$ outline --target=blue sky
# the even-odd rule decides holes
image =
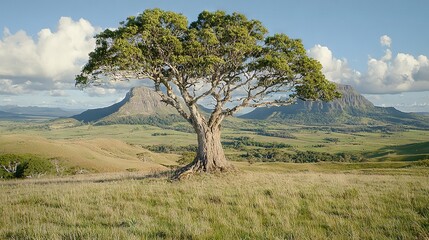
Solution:
[[[271,34],[282,32],[294,38],[301,38],[310,55],[320,61],[324,67],[324,72],[329,80],[352,85],[377,105],[394,106],[403,111],[429,111],[429,32],[426,27],[429,20],[429,1],[421,0],[404,1],[400,0],[357,1],[339,0],[322,1],[318,0],[283,1],[277,0],[256,1],[252,0],[220,1],[196,0],[155,1],[133,0],[87,0],[61,1],[45,0],[33,1],[16,0],[2,2],[0,13],[0,26],[3,31],[0,37],[0,105],[15,104],[20,105],[57,106],[67,108],[91,108],[109,105],[123,97],[129,85],[123,84],[114,88],[89,88],[84,91],[73,88],[73,78],[87,59],[87,54],[94,45],[92,37],[96,32],[109,27],[117,27],[119,22],[129,16],[138,14],[148,8],[158,8],[184,13],[192,22],[202,10],[224,10],[228,12],[241,12],[251,18],[260,20],[269,30]]]

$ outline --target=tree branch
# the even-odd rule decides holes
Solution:
[[[176,108],[176,109],[182,117],[184,117],[189,123],[190,121],[190,117],[184,110],[180,102],[180,101],[174,93],[172,86],[170,85],[168,80],[164,79],[160,79],[159,81],[166,87],[166,91],[167,95],[166,95],[159,90],[160,91],[157,91],[160,95],[162,99],[162,101]]]

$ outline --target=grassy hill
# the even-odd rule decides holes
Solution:
[[[30,135],[2,135],[0,139],[0,153],[31,154],[41,156],[47,159],[60,161],[63,166],[67,169],[71,168],[75,171],[98,172],[126,171],[127,170],[147,172],[164,170],[168,169],[164,165],[169,165],[174,164],[178,156],[172,155],[162,155],[150,152],[140,147],[129,145],[119,140],[98,138],[92,139],[58,140],[50,140],[42,137],[38,137]]]

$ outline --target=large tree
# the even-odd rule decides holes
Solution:
[[[76,85],[86,86],[108,79],[120,80],[129,79],[148,79],[153,81],[155,89],[162,97],[162,101],[174,107],[193,127],[198,137],[198,150],[195,161],[181,169],[180,173],[202,171],[206,172],[223,171],[231,168],[230,163],[226,160],[221,143],[221,123],[225,117],[232,115],[244,107],[254,107],[291,104],[298,98],[305,100],[331,100],[338,96],[334,84],[327,81],[321,71],[321,63],[307,56],[301,40],[290,38],[282,33],[267,37],[267,30],[260,21],[247,19],[244,15],[238,13],[228,14],[222,11],[200,13],[197,20],[189,24],[185,15],[158,9],[150,9],[135,17],[129,17],[115,30],[107,29],[96,36],[97,45],[95,50],[89,54],[89,60],[80,74],[76,76]],[[210,115],[203,114],[199,107],[202,102],[213,104],[214,108]]]

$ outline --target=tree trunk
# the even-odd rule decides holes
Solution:
[[[223,148],[221,142],[221,137],[220,125],[213,128],[201,124],[193,127],[197,133],[198,143],[198,148],[196,157],[193,162],[182,168],[177,171],[173,179],[180,179],[185,178],[194,173],[199,172],[224,172],[233,169],[233,167],[227,160],[225,156]]]

